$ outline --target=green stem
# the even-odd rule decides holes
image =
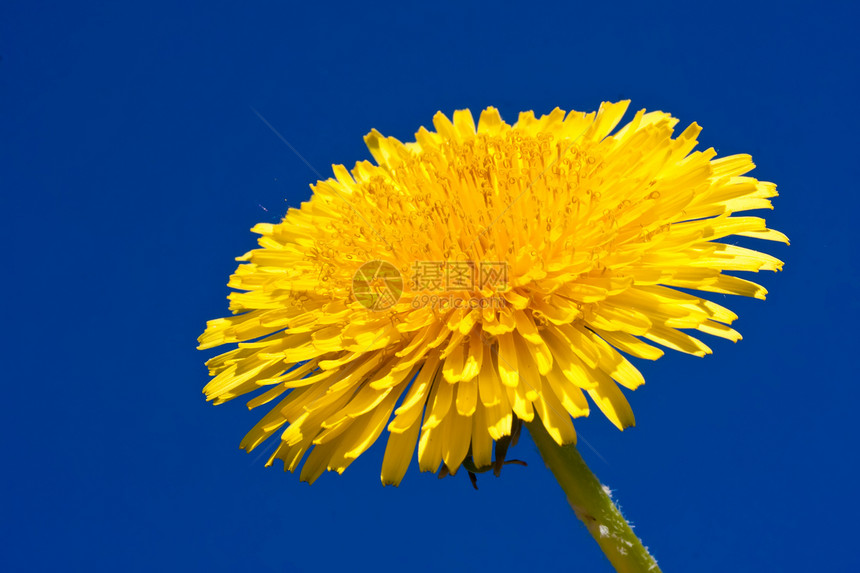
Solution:
[[[525,424],[543,459],[567,495],[568,500],[576,515],[586,526],[618,573],[660,572],[657,563],[640,541],[596,477],[587,466],[574,445],[559,446],[547,432],[536,415],[534,421]]]

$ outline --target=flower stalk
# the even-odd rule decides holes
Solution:
[[[570,504],[578,518],[583,522],[617,572],[624,573],[659,572],[656,561],[633,532],[631,527],[613,502],[607,491],[588,467],[573,444],[559,446],[547,432],[536,415],[534,421],[525,424],[543,459],[564,491]]]

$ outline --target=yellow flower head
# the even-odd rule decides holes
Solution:
[[[731,235],[788,242],[783,234],[766,228],[764,219],[734,213],[771,207],[776,185],[743,176],[755,167],[747,154],[716,159],[714,149],[693,152],[700,129],[695,123],[673,138],[676,120],[666,113],[639,111],[628,124],[611,134],[629,102],[603,103],[597,113],[554,111],[540,118],[523,112],[514,126],[504,123],[494,107],[482,111],[477,127],[468,109],[434,117],[435,133],[421,128],[411,144],[372,132],[364,139],[378,165],[361,161],[351,171],[334,165],[334,178],[316,183],[311,200],[289,211],[281,223],[256,225],[260,248],[247,253],[229,282],[232,317],[209,321],[199,348],[238,343],[238,347],[207,362],[212,379],[203,391],[215,404],[265,388],[248,406],[276,403],[240,444],[249,451],[278,431],[281,441],[268,463],[281,458],[287,470],[295,470],[309,450],[300,478],[312,482],[326,469],[341,472],[388,430],[381,481],[399,484],[417,447],[420,470],[455,472],[462,464],[476,470],[492,466],[492,445],[537,415],[558,444],[576,441],[571,418],[589,415],[587,396],[620,429],[634,424],[633,413],[618,385],[634,390],[645,380],[621,352],[653,361],[664,353],[658,346],[702,356],[712,351],[688,330],[736,340],[741,336],[728,325],[737,317],[730,310],[678,288],[765,298],[765,288],[722,271],[780,270],[783,263],[771,256],[719,241]]]

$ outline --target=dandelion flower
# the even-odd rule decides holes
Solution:
[[[712,351],[698,337],[705,334],[737,341],[741,336],[729,326],[737,317],[730,310],[689,291],[765,298],[765,288],[725,272],[782,269],[781,260],[722,240],[734,235],[787,243],[785,235],[767,228],[764,219],[736,213],[770,208],[776,185],[745,176],[755,166],[747,154],[717,158],[715,150],[694,151],[700,129],[695,123],[675,137],[676,120],[666,113],[641,111],[613,134],[629,102],[604,103],[596,113],[554,111],[539,118],[525,111],[511,127],[492,106],[481,112],[477,127],[468,109],[433,117],[434,132],[421,127],[411,144],[372,131],[365,140],[375,161],[333,167],[334,178],[316,183],[309,201],[288,212],[281,223],[255,225],[261,247],[246,254],[229,282],[231,317],[209,321],[199,348],[238,343],[238,347],[207,362],[212,379],[203,392],[217,404],[256,391],[249,408],[275,403],[240,443],[249,452],[278,432],[278,444],[268,463],[278,459],[292,472],[303,464],[300,479],[312,482],[326,470],[342,471],[386,432],[387,438],[381,475],[384,484],[399,484],[415,454],[421,471],[492,467],[493,445],[514,433],[519,422],[539,419],[556,444],[576,442],[572,418],[588,415],[592,403],[620,430],[634,424],[634,415],[620,386],[633,391],[645,381],[625,355],[654,361],[667,348],[702,357]]]

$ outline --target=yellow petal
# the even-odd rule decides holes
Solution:
[[[420,421],[420,411],[413,421],[400,432],[390,432],[382,464],[381,477],[383,485],[398,485],[406,474],[412,458],[421,426]]]
[[[456,389],[456,410],[460,415],[468,417],[472,415],[475,411],[478,399],[478,385],[477,380],[473,378],[472,380],[459,382]]]
[[[589,395],[595,403],[608,419],[617,427],[621,430],[631,426],[635,425],[635,420],[632,410],[623,394],[613,381],[607,377],[603,377],[599,381],[597,388],[587,391]]]

